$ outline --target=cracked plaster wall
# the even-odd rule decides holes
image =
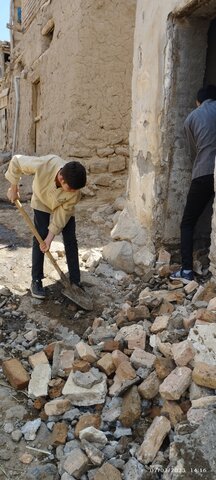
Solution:
[[[128,241],[131,246],[131,253],[134,263],[134,269],[139,274],[152,266],[159,246],[179,243],[180,222],[191,177],[191,165],[183,132],[183,122],[187,115],[195,106],[195,94],[202,85],[205,69],[207,42],[207,33],[212,15],[208,12],[200,17],[196,8],[200,2],[171,0],[164,2],[157,0],[150,3],[146,0],[138,0],[137,7],[134,53],[134,63],[132,87],[132,122],[130,134],[130,143],[131,159],[127,191],[127,204],[111,234],[114,241]],[[174,18],[173,14],[186,7],[193,11],[192,4],[197,14],[189,17]]]

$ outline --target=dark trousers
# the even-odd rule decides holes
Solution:
[[[78,284],[80,281],[80,274],[77,242],[75,228],[75,217],[71,217],[70,219],[62,231],[63,239],[65,250],[66,257],[69,273],[70,282]],[[43,271],[44,259],[44,253],[41,252],[37,239],[33,236],[32,263],[32,280],[40,280],[45,277]],[[39,210],[34,210],[34,223],[37,230],[43,239],[45,239],[48,233],[48,228],[50,220],[50,214]]]
[[[194,228],[200,216],[211,198],[213,201],[214,189],[214,175],[213,174],[204,176],[192,180],[187,199],[186,205],[185,207],[181,224],[181,245],[182,267],[183,269],[192,270],[193,268],[193,236]]]

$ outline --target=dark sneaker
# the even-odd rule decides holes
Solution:
[[[78,287],[84,291],[85,291],[83,284],[80,282],[77,284],[76,284]]]
[[[45,294],[45,290],[42,285],[42,281],[40,280],[36,280],[32,281],[30,289],[31,291],[32,296],[35,298],[41,299],[45,299],[46,295]]]
[[[192,270],[188,272],[184,272],[186,271],[182,269],[170,275],[170,280],[180,280],[182,283],[187,284],[191,281],[194,280],[194,275]]]
[[[83,284],[80,282],[77,283],[70,280],[70,284],[73,285],[75,285],[84,291],[85,291]]]

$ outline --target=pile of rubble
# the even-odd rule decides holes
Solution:
[[[101,480],[105,479],[120,480],[176,479],[200,477],[214,479],[214,448],[216,441],[216,284],[211,281],[201,286],[195,280],[185,286],[180,282],[169,283],[165,269],[161,268],[160,275],[154,275],[139,294],[134,302],[128,300],[123,303],[117,314],[108,309],[96,318],[81,338],[72,331],[57,329],[52,333],[53,339],[45,344],[38,340],[38,326],[24,318],[25,329],[2,337],[0,357],[2,361],[3,376],[13,389],[13,396],[26,394],[16,409],[9,408],[2,424],[5,434],[10,437],[11,445],[19,445],[19,462],[26,466],[25,476],[27,480],[39,480],[43,478],[50,480]],[[23,315],[17,307],[17,301],[3,287],[0,291],[0,311],[2,328],[6,319],[10,314],[16,318]],[[9,458],[5,447],[0,456],[6,463]],[[26,421],[30,410],[32,418]]]

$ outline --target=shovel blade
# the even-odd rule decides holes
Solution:
[[[81,288],[74,284],[72,284],[67,286],[62,292],[62,294],[68,298],[74,303],[79,306],[83,309],[89,311],[93,309],[93,304],[92,300],[85,291],[81,289]]]

